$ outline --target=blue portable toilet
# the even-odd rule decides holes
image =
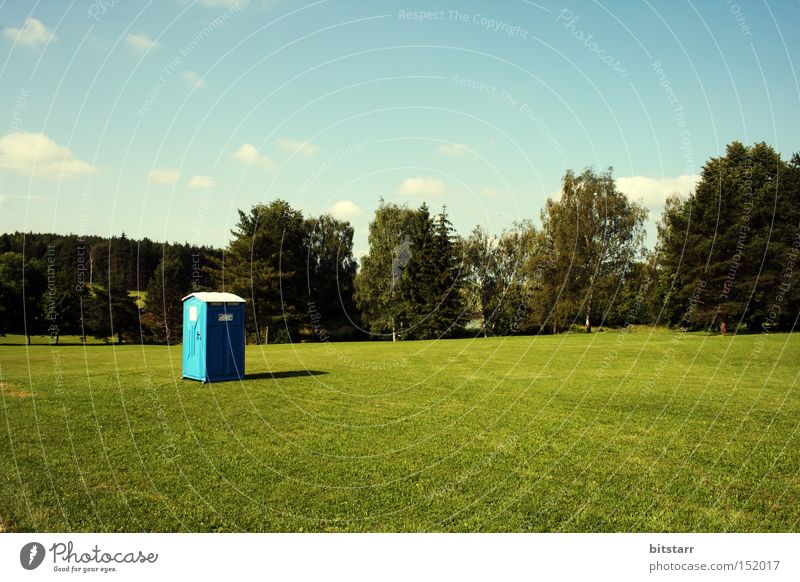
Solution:
[[[183,298],[183,318],[182,377],[207,382],[243,379],[245,374],[244,364],[245,332],[244,320],[245,314],[245,300],[235,294],[216,292],[195,292]]]

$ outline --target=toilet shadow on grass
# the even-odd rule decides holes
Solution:
[[[245,373],[245,380],[272,379],[282,379],[309,376],[314,376],[327,374],[327,372],[315,370],[292,370],[288,371],[265,372],[251,373]]]

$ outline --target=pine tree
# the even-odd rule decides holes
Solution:
[[[719,329],[724,322],[727,328],[735,330],[741,324],[752,330],[792,327],[800,302],[796,276],[787,278],[785,269],[797,252],[800,217],[800,167],[782,161],[774,149],[761,142],[750,147],[734,141],[727,147],[725,155],[706,162],[694,193],[685,199],[671,198],[666,205],[659,228],[658,248],[665,278],[662,283],[669,324],[691,329]]]
[[[400,319],[404,337],[410,339],[428,339],[436,337],[436,310],[439,297],[439,288],[438,283],[441,272],[436,250],[436,240],[434,232],[434,222],[425,203],[413,215],[410,232],[410,256],[404,272],[401,291],[402,303]]]
[[[88,321],[89,327],[93,334],[98,339],[112,338],[116,335],[120,343],[132,340],[138,336],[139,330],[139,310],[134,301],[130,296],[124,281],[117,279],[112,279],[107,289],[97,286],[93,288],[94,293],[90,305]]]
[[[457,331],[463,308],[463,300],[461,289],[463,278],[461,259],[457,254],[457,246],[454,240],[452,226],[445,209],[433,218],[425,203],[414,214],[410,237],[410,257],[403,276],[401,319],[405,337],[409,339],[432,339],[451,336]]]
[[[455,242],[453,226],[447,215],[445,206],[435,218],[435,231],[434,252],[432,258],[435,268],[438,273],[433,291],[437,306],[433,312],[434,326],[439,337],[448,337],[454,335],[461,325],[464,308],[461,291],[465,275],[464,258],[458,254],[460,246]]]
[[[254,206],[248,214],[239,210],[239,221],[232,233],[234,237],[225,254],[220,277],[226,288],[248,300],[248,309],[254,316],[247,319],[248,330],[258,343],[277,341],[292,341],[298,338],[300,324],[307,309],[308,290],[303,281],[305,238],[304,220],[301,212],[292,208],[286,201],[276,200],[270,203]]]

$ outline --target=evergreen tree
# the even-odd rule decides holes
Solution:
[[[259,344],[268,341],[290,341],[298,339],[299,327],[307,308],[308,290],[303,281],[305,246],[305,231],[302,213],[292,208],[286,201],[276,200],[270,203],[254,206],[248,214],[239,210],[239,221],[232,233],[234,237],[225,254],[221,277],[224,286],[249,301],[248,309],[254,316],[247,321],[248,330]]]
[[[750,330],[792,327],[800,302],[797,290],[797,278],[793,270],[785,270],[800,246],[800,178],[797,164],[788,164],[770,147],[763,143],[748,147],[734,141],[727,147],[725,156],[713,158],[706,163],[694,193],[686,199],[672,198],[665,207],[659,231],[658,247],[666,278],[663,283],[669,324],[690,328],[718,329],[724,325],[730,330],[744,324]]]
[[[129,293],[124,281],[112,279],[107,289],[96,285],[92,287],[92,294],[87,321],[90,332],[98,339],[112,338],[116,335],[119,343],[135,340],[139,333],[139,310]]]
[[[45,304],[45,322],[55,343],[58,344],[61,335],[82,335],[83,328],[82,311],[82,301],[89,297],[74,288],[60,286],[55,293],[53,309]]]
[[[423,203],[421,207],[414,213],[410,230],[410,255],[402,276],[402,285],[401,289],[402,307],[400,318],[403,338],[414,339],[428,339],[437,337],[437,324],[435,312],[440,298],[438,281],[441,275],[441,266],[437,254],[434,224],[427,205]]]
[[[47,288],[47,282],[44,265],[41,260],[34,258],[26,259],[22,253],[7,252],[0,255],[0,294],[3,304],[3,320],[0,324],[0,332],[25,334],[30,345],[32,335],[42,334],[46,330],[43,304],[44,294]]]
[[[432,313],[432,324],[439,338],[453,336],[463,326],[464,308],[461,291],[466,273],[463,257],[460,253],[461,245],[454,233],[453,226],[446,213],[445,207],[434,219],[435,236],[434,241],[434,252],[431,258],[437,273],[434,282],[432,292],[437,305]]]
[[[0,254],[0,334],[13,333],[22,333],[24,329],[24,324],[22,304],[22,268],[23,258],[22,253],[8,251]]]
[[[457,330],[463,312],[461,288],[463,277],[460,257],[456,254],[458,247],[453,237],[453,230],[445,209],[435,217],[431,215],[427,205],[423,204],[413,215],[410,227],[409,258],[401,279],[401,291],[402,305],[400,319],[403,337],[410,339],[431,339],[451,336]]]

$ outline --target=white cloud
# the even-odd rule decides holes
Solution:
[[[275,171],[276,166],[270,158],[264,155],[259,153],[253,144],[245,143],[236,151],[231,154],[231,158],[241,161],[245,163],[258,166],[267,171]]]
[[[681,175],[675,178],[655,178],[644,176],[621,177],[616,179],[617,189],[626,194],[633,200],[641,201],[648,209],[660,211],[664,204],[666,196],[677,193],[683,195],[687,195],[693,191],[701,176],[694,175]]]
[[[315,156],[319,151],[318,146],[304,141],[296,141],[285,139],[278,139],[277,142],[281,148],[291,153],[303,155],[309,157]]]
[[[34,18],[27,18],[21,29],[15,28],[9,28],[3,31],[5,36],[13,42],[27,46],[36,47],[48,43],[46,42],[57,40],[52,31],[47,28],[42,22]]]
[[[450,145],[442,145],[438,147],[438,152],[443,155],[450,157],[468,158],[472,158],[476,157],[474,151],[464,144],[452,144]]]
[[[179,170],[163,169],[152,169],[148,176],[148,181],[153,183],[164,184],[172,184],[176,183],[179,177]]]
[[[361,215],[362,209],[355,203],[349,200],[339,200],[330,207],[329,213],[335,218],[342,220],[352,220]]]
[[[1,206],[6,202],[7,198],[5,195],[0,195],[0,206]]]
[[[54,141],[42,133],[14,132],[0,137],[0,169],[26,176],[68,180],[83,176],[97,173],[97,168],[90,164],[76,158],[68,148],[59,145]]]
[[[500,193],[495,189],[493,188],[484,188],[481,192],[482,195],[486,198],[490,199],[494,199],[498,197]]]
[[[206,84],[204,78],[197,73],[188,69],[187,71],[183,72],[182,77],[183,79],[193,90],[203,88]]]
[[[214,187],[215,183],[214,179],[210,176],[198,175],[194,175],[188,182],[188,187],[194,189],[210,189]]]
[[[426,196],[435,197],[441,196],[446,190],[445,184],[439,179],[427,177],[420,177],[416,178],[408,178],[400,186],[398,193],[405,196],[417,196],[422,197]]]
[[[144,52],[158,48],[160,44],[146,35],[144,34],[128,34],[126,37],[126,42],[132,47],[139,51]]]

